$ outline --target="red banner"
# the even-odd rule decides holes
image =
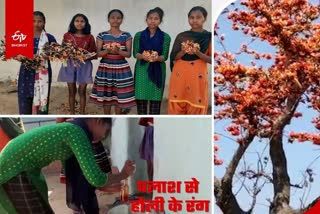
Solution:
[[[34,46],[33,41],[33,16],[34,4],[33,0],[6,0],[5,5],[5,29],[6,33],[5,37],[6,41],[6,60],[20,54],[26,57],[33,59],[33,51]]]
[[[319,214],[320,212],[320,202],[319,200],[316,204],[315,202],[315,205],[307,211],[303,213],[306,214]]]

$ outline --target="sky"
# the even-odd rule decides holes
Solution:
[[[313,183],[309,187],[310,191],[305,193],[304,202],[309,203],[319,195],[320,183],[320,171],[319,173],[320,160],[314,161],[320,154],[320,146],[313,145],[309,142],[289,144],[284,136],[284,147],[287,158],[288,168],[290,178],[292,184],[300,184],[303,179],[303,174],[307,168],[311,168],[315,174]],[[216,143],[220,148],[218,155],[225,163],[221,166],[216,166],[214,170],[215,176],[221,178],[237,147],[237,144],[229,138],[230,136],[225,130],[228,125],[228,121],[214,121],[214,132],[220,134],[220,140]],[[218,18],[217,22],[220,28],[219,35],[224,34],[225,38],[225,45],[228,51],[234,52],[240,49],[241,44],[246,43],[251,40],[240,32],[231,30],[231,22],[225,18],[226,14],[222,14]],[[312,118],[317,116],[316,112],[309,109],[305,106],[300,105],[298,111],[303,113],[303,118],[293,119],[290,125],[285,128],[285,137],[292,131],[307,132],[317,132],[311,122]],[[250,167],[255,170],[258,157],[257,152],[263,156],[269,157],[268,144],[266,140],[261,141],[256,140],[248,149],[245,155],[245,159],[246,165]],[[273,185],[267,184],[257,198],[257,204],[253,213],[269,213],[269,203],[267,199],[272,199],[273,195]],[[237,199],[242,209],[247,210],[250,206],[252,199],[243,188],[237,195]],[[305,191],[299,189],[291,188],[291,201],[290,205],[294,208],[300,208],[300,199]],[[275,50],[267,44],[259,41],[255,41],[248,47],[264,53],[274,53]],[[251,58],[243,55],[236,59],[243,64],[249,65]],[[233,183],[234,187],[233,192],[238,192],[242,180],[235,178]],[[222,51],[221,45],[217,42],[215,37],[214,48],[217,51]],[[237,173],[244,168],[244,162],[240,162]],[[272,173],[270,161],[269,160],[266,171]],[[270,66],[270,62],[263,62],[259,63],[265,67]],[[222,213],[219,208],[215,205],[215,213]],[[252,188],[252,181],[248,183]],[[236,6],[241,1],[235,2]]]

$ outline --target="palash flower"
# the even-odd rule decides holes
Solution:
[[[194,41],[187,40],[186,42],[182,42],[182,44],[181,44],[183,49],[187,52],[185,53],[195,52],[200,50],[200,45],[197,43],[192,42]]]
[[[153,62],[157,57],[158,59],[158,52],[156,51],[150,50],[147,50],[143,51],[142,55],[150,59],[148,60],[151,62]]]
[[[106,49],[109,50],[110,50],[114,53],[115,52],[121,48],[121,44],[116,42],[111,42],[113,43],[108,43],[102,46]]]
[[[27,70],[38,70],[42,68],[44,68],[44,61],[43,57],[39,55],[35,55],[33,60],[27,58],[23,58],[21,61],[21,63],[25,66]]]
[[[34,56],[34,59],[29,59],[24,57],[20,62],[24,65],[27,70],[36,70],[40,69],[44,67],[43,62],[43,57],[38,55]],[[6,61],[6,51],[5,40],[3,39],[1,39],[0,44],[0,58],[2,61]]]
[[[67,60],[70,59],[75,67],[78,66],[78,62],[85,64],[85,60],[89,59],[95,56],[97,54],[95,53],[91,53],[86,50],[82,48],[77,48],[73,46],[69,43],[64,43],[61,45],[54,43],[50,44],[45,44],[45,45],[43,49],[43,55],[48,57],[48,59],[52,61],[55,60],[62,61],[65,67],[66,65],[67,67]],[[38,69],[43,67],[44,59],[42,56],[36,55],[33,60],[26,58],[22,58],[21,63],[29,70],[38,70]],[[0,59],[4,61],[6,61],[5,56],[5,40],[1,40],[0,45]]]
[[[78,62],[85,64],[85,60],[89,59],[96,55],[96,53],[91,53],[83,48],[79,48],[75,47],[70,43],[64,43],[61,45],[54,43],[50,44],[46,44],[43,49],[44,54],[52,61],[62,61],[63,65],[67,67],[67,60],[71,60],[74,66],[76,67],[78,66]]]

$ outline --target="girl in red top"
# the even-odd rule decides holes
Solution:
[[[75,99],[77,91],[76,84],[79,84],[78,92],[80,97],[80,114],[85,114],[86,98],[86,90],[87,84],[93,83],[92,76],[92,66],[91,59],[86,60],[85,64],[77,62],[79,64],[75,67],[71,60],[67,61],[67,66],[62,65],[59,73],[58,80],[60,82],[67,82],[69,91],[69,100],[70,114],[75,114]],[[72,19],[70,23],[68,32],[64,34],[63,38],[63,42],[72,44],[73,46],[84,49],[90,52],[96,52],[96,47],[95,40],[91,32],[91,27],[89,23],[88,19],[85,15],[81,14],[76,14]]]

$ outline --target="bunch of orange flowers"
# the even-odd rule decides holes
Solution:
[[[74,46],[70,43],[62,43],[62,45],[60,45],[56,43],[51,43],[50,45],[46,44],[43,49],[43,53],[47,56],[49,60],[54,61],[62,61],[65,67],[67,64],[67,60],[71,60],[74,66],[76,67],[78,66],[78,62],[85,64],[85,60],[89,59],[96,55],[96,53],[91,53],[88,51],[82,48],[78,48]]]
[[[149,62],[154,62],[158,57],[158,52],[156,51],[150,50],[146,50],[144,51],[143,51],[142,55],[148,58],[149,60]]]
[[[111,42],[113,43],[108,43],[103,46],[104,48],[108,50],[112,53],[116,53],[119,49],[120,51],[121,44],[116,42]]]
[[[200,45],[197,43],[192,42],[194,41],[187,40],[186,42],[182,42],[182,49],[185,50],[186,53],[194,53],[200,50]]]
[[[36,71],[40,69],[44,68],[44,61],[43,56],[39,55],[35,55],[34,58],[35,59],[31,59],[24,57],[20,60],[20,61],[25,67],[27,70],[36,70]]]

